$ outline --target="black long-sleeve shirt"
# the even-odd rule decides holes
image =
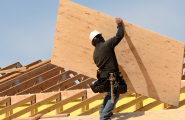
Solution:
[[[117,61],[116,56],[114,50],[115,46],[117,46],[120,41],[121,41],[124,36],[124,32],[123,27],[121,23],[118,23],[118,27],[117,25],[118,30],[116,36],[115,36],[112,38],[104,42],[101,42],[96,45],[95,48],[94,52],[93,57],[95,63],[99,69],[99,70],[104,71],[118,72],[119,70]]]

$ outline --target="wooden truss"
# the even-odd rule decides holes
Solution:
[[[81,74],[79,74],[73,71],[64,69],[64,68],[52,65],[50,59],[42,62],[40,60],[27,65],[27,71],[23,73],[9,73],[0,77],[2,77],[0,87],[0,105],[5,108],[0,110],[0,115],[5,115],[4,120],[8,120],[15,119],[19,120],[34,119],[42,119],[58,117],[67,116],[76,110],[81,109],[81,113],[77,115],[79,116],[86,115],[90,115],[99,110],[101,106],[101,104],[94,106],[90,109],[89,104],[104,97],[104,93],[98,94],[93,93],[89,88],[88,90],[90,84],[96,80]],[[175,109],[180,107],[185,104],[185,99],[180,101],[178,107],[173,106],[162,102],[157,100],[148,104],[144,106],[143,101],[149,97],[128,91],[127,93],[120,95],[120,100],[126,97],[135,95],[135,99],[127,103],[117,107],[113,111],[114,113],[118,113],[132,106],[135,106],[135,112],[143,111],[147,111],[155,107],[160,104],[163,104],[163,109]],[[70,102],[75,100],[79,100],[79,103],[67,109],[63,109],[63,106]],[[22,110],[14,113],[13,109],[27,104],[31,105]],[[54,103],[50,106],[40,111],[39,112],[37,108],[48,103],[49,102]],[[185,82],[181,81],[181,93],[185,93]],[[30,112],[30,117],[26,118],[17,118],[24,114]],[[54,110],[56,110],[56,115],[48,116],[44,115]],[[182,79],[185,77],[182,75]],[[20,81],[16,83],[16,80]]]

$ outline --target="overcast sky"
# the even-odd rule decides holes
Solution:
[[[2,68],[18,61],[24,66],[39,59],[43,61],[51,58],[55,30],[58,8],[59,0],[0,0],[0,67]],[[185,42],[185,35],[184,31],[185,25],[185,0],[69,0],[74,2],[90,8],[104,13],[114,17],[119,17],[126,21],[136,25],[158,33],[180,41]]]

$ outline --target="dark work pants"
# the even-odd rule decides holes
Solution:
[[[110,114],[115,107],[116,104],[119,98],[119,94],[115,95],[114,96],[114,103],[111,103],[111,96],[110,92],[106,92],[104,98],[102,105],[99,111],[100,116],[100,120],[106,120],[110,119],[111,115],[112,114]]]

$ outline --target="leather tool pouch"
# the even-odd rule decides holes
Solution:
[[[105,71],[100,71],[98,69],[97,73],[97,76],[98,80],[92,85],[90,85],[91,88],[93,92],[97,93],[97,92],[101,93],[106,92],[110,92],[110,83],[108,79],[109,79],[109,74],[110,76],[109,72]],[[119,72],[114,72],[115,81],[113,85],[113,90],[114,94],[123,94],[127,92],[127,87],[126,83],[122,77],[121,73]]]

